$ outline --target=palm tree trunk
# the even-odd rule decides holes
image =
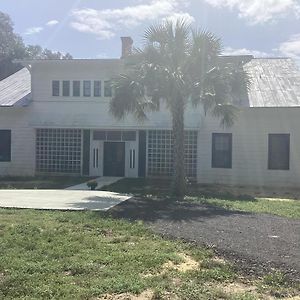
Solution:
[[[184,167],[185,169],[184,156],[184,105],[182,97],[177,96],[177,100],[173,103],[171,112],[172,114],[173,144],[174,158],[174,171],[172,189],[172,194],[178,198],[183,198],[185,194],[185,190],[186,186],[185,181],[185,172]]]

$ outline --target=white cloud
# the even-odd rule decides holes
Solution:
[[[39,33],[43,30],[43,27],[29,27],[31,28],[27,28],[24,34],[27,35],[33,35]]]
[[[227,7],[230,9],[237,9],[239,13],[239,18],[244,18],[248,20],[250,24],[260,24],[268,22],[272,22],[279,18],[287,17],[285,16],[290,15],[295,15],[296,17],[300,17],[300,5],[299,0],[204,0],[208,3],[215,7],[220,7],[218,8]]]
[[[299,61],[300,61],[300,34],[296,34],[294,35],[293,35],[286,41],[280,44],[278,49],[275,50],[277,50],[285,56],[287,56],[295,59]]]
[[[60,21],[53,19],[55,20],[51,20],[46,23],[46,26],[51,26],[49,27],[57,25],[59,22]]]
[[[240,48],[225,47],[223,53],[223,55],[252,55],[255,57],[270,57],[274,56],[274,54],[261,51],[252,49]]]
[[[186,20],[187,23],[190,24],[194,22],[195,20],[193,16],[192,17],[189,13],[185,13],[181,12],[183,13],[174,13],[174,14],[163,19],[163,21],[165,20],[173,22],[171,23],[176,23],[177,20],[181,20],[182,19]]]
[[[154,21],[167,18],[175,18],[179,16],[183,16],[190,20],[194,18],[187,13],[183,13],[180,9],[187,6],[187,0],[152,0],[145,4],[138,4],[118,9],[113,9],[97,10],[88,8],[82,9],[77,9],[72,11],[73,20],[70,25],[73,28],[81,32],[92,33],[103,39],[108,39],[114,36],[117,30],[123,28],[121,27],[132,28],[149,21]]]

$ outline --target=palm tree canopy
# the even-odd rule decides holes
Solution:
[[[133,113],[137,119],[141,120],[145,119],[148,111],[156,111],[160,109],[160,102],[164,101],[170,110],[176,105],[175,99],[182,99],[184,106],[189,102],[195,105],[202,104],[205,111],[220,119],[221,126],[231,126],[235,119],[237,109],[234,105],[249,86],[250,80],[246,72],[239,66],[223,62],[220,56],[222,49],[220,40],[211,33],[207,31],[193,30],[185,20],[178,20],[175,24],[171,22],[165,22],[161,24],[149,27],[144,33],[144,45],[142,49],[135,49],[125,62],[125,72],[113,79],[112,83],[114,90],[114,95],[110,104],[110,109],[114,116],[120,119],[129,113]]]

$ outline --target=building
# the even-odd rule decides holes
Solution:
[[[168,176],[172,175],[172,140],[170,115],[166,109],[149,114],[146,122],[140,123],[130,115],[118,122],[109,112],[109,104],[112,92],[109,83],[110,79],[121,72],[123,67],[123,59],[76,59],[72,60],[39,60],[23,62],[24,68],[0,82],[0,176],[33,176],[37,174],[69,174],[91,176],[123,176],[127,177]],[[188,107],[186,114],[185,159],[186,173],[189,177],[202,183],[212,183],[267,186],[298,186],[300,179],[300,74],[294,62],[288,58],[269,58],[256,59],[251,56],[223,57],[230,60],[245,61],[244,67],[252,77],[251,89],[239,102],[240,111],[239,118],[232,128],[221,129],[218,120],[204,114],[202,108]],[[123,55],[127,54],[132,43],[131,39],[123,38]]]

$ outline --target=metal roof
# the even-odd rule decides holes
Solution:
[[[10,76],[0,81],[0,107],[23,107],[28,105],[31,100],[31,76],[29,72],[25,67]]]
[[[254,107],[295,107],[300,106],[300,73],[298,68],[293,60],[289,58],[255,58],[243,65],[244,70],[247,71],[251,79],[251,83],[246,102],[243,106]]]

